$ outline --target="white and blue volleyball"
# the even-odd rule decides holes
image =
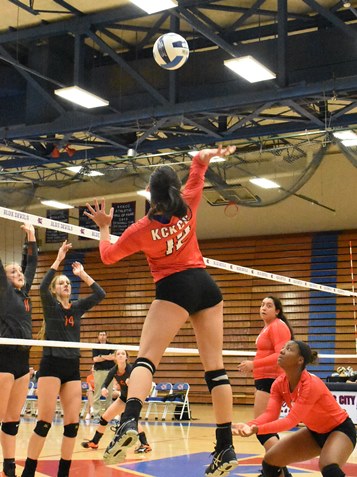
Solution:
[[[153,48],[153,55],[156,62],[162,68],[169,70],[175,70],[183,66],[189,57],[189,48],[186,40],[181,36],[175,33],[168,33],[159,37],[156,41]]]

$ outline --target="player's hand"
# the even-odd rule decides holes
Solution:
[[[214,157],[218,156],[223,158],[229,156],[229,155],[234,153],[236,149],[236,146],[228,146],[224,148],[221,146],[217,147],[219,148],[209,149],[204,149],[199,152],[199,154],[200,160],[206,164],[209,164],[210,160]]]
[[[72,263],[72,270],[74,275],[78,276],[84,271],[84,267],[83,266],[80,262],[77,261]]]
[[[109,393],[108,389],[106,388],[102,388],[101,391],[101,395],[106,398],[108,397]]]
[[[68,251],[72,248],[72,244],[67,242],[67,240],[65,240],[62,244],[58,251],[57,258],[57,260],[61,261],[65,258]]]
[[[85,203],[88,210],[82,213],[94,221],[99,228],[103,227],[110,226],[113,218],[114,210],[112,206],[108,214],[106,213],[105,208],[105,200],[101,198],[100,204],[96,198],[94,201],[94,208],[89,203]]]

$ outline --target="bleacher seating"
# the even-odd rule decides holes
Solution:
[[[262,298],[268,294],[277,295],[282,301],[286,314],[294,329],[296,338],[310,342],[313,348],[326,353],[355,354],[355,326],[352,301],[350,297],[332,295],[291,285],[229,272],[225,270],[210,268],[209,271],[220,287],[224,297],[224,349],[233,350],[255,351],[255,340],[262,327],[262,322],[259,316],[259,308]],[[346,232],[299,234],[207,240],[200,242],[203,255],[227,262],[317,283],[336,284],[338,288],[351,289],[351,272],[349,242],[357,245],[357,231]],[[82,319],[81,340],[85,342],[96,342],[98,329],[107,329],[112,343],[138,345],[142,326],[149,307],[155,295],[154,285],[143,254],[136,254],[108,267],[102,265],[96,245],[94,249],[84,251],[84,262],[86,269],[103,287],[107,293],[106,299],[87,313]],[[164,356],[155,374],[155,381],[190,382],[190,402],[209,403],[211,399],[204,380],[204,373],[199,356],[188,355]],[[237,371],[237,365],[244,357],[224,356],[225,367],[230,378],[235,404],[252,403],[254,398],[254,384],[251,376],[241,376]],[[43,318],[38,289],[39,283],[45,272],[53,262],[56,252],[41,252],[39,259],[39,265],[32,290],[34,338],[40,326]],[[354,359],[331,358],[320,361],[318,369],[311,367],[311,371],[323,376],[329,374],[339,366],[357,366]],[[170,346],[181,348],[197,348],[192,327],[188,320]],[[91,350],[81,350],[81,373],[84,380],[92,361]],[[32,347],[31,352],[31,362],[37,369],[42,351],[38,347]],[[79,293],[88,293],[85,286]],[[131,353],[131,360],[135,359],[135,353]]]

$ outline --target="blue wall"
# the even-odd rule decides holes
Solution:
[[[324,354],[329,354],[334,355],[335,351],[336,325],[336,295],[318,291],[311,290],[309,300],[308,342],[312,349]],[[310,281],[316,283],[322,284],[333,287],[337,287],[337,265],[338,243],[338,232],[330,233],[318,233],[313,236],[311,254],[311,274]],[[309,371],[324,379],[334,371],[334,359],[324,358],[319,360],[318,364],[314,366],[309,366]]]

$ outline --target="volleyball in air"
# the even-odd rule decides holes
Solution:
[[[186,40],[181,36],[175,33],[168,33],[159,37],[156,41],[153,48],[153,55],[156,62],[162,68],[169,70],[175,70],[183,66],[189,57],[189,48]]]

